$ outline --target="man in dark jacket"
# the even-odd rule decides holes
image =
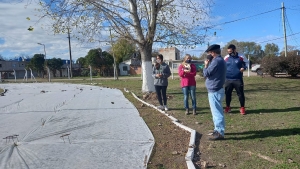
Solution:
[[[224,59],[226,63],[227,67],[226,76],[225,86],[226,104],[225,113],[227,113],[231,112],[231,108],[230,106],[232,94],[233,89],[235,89],[237,93],[239,99],[240,105],[240,114],[244,115],[246,114],[245,107],[244,85],[243,80],[243,71],[247,69],[247,65],[248,61],[247,58],[244,57],[236,52],[236,48],[234,44],[230,44],[227,49],[228,55],[225,56]]]

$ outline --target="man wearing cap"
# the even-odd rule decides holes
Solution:
[[[215,44],[210,46],[209,46],[207,50],[205,51],[214,58],[210,61],[208,58],[204,63],[204,65],[203,74],[206,79],[206,80],[205,84],[208,91],[208,97],[214,125],[214,131],[211,138],[208,139],[211,140],[222,140],[224,139],[225,129],[225,122],[223,108],[222,103],[225,94],[223,86],[225,82],[226,70],[226,64],[224,60],[221,56],[221,52],[220,45]]]

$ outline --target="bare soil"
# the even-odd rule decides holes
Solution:
[[[185,156],[187,152],[190,136],[190,132],[184,130],[172,123],[171,119],[152,108],[148,107],[132,97],[128,95],[128,97],[136,107],[140,113],[140,115],[144,120],[150,129],[155,139],[155,145],[153,149],[152,155],[148,163],[148,169],[171,169],[175,168],[180,169],[188,169],[185,160]],[[150,93],[149,95],[144,97],[147,102],[155,105],[158,103],[156,97],[156,93]]]

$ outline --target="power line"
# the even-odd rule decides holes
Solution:
[[[290,25],[288,18],[286,14],[286,10],[285,12],[285,16],[287,23],[289,29],[291,34],[293,34],[293,32]],[[291,38],[295,41],[298,46],[299,46],[299,44],[297,40],[293,37]]]
[[[287,9],[293,10],[300,11],[300,9],[288,8]]]
[[[284,38],[285,37],[281,37],[277,38],[265,41],[259,42],[256,43],[263,43],[276,40]],[[287,36],[286,37],[292,36],[298,34],[300,34],[300,32],[298,32]]]
[[[216,24],[211,26],[205,27],[204,29],[212,28],[218,26],[227,24],[235,22],[242,20],[243,20],[257,16],[272,12],[277,10],[281,10],[281,8],[278,8],[268,11],[257,14],[250,16],[234,20],[221,23],[220,24]]]

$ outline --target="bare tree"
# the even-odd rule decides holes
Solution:
[[[162,43],[168,45],[178,45],[187,47],[191,47],[204,42],[205,38],[205,33],[207,28],[208,14],[210,4],[209,0],[50,0],[46,1],[40,0],[42,7],[42,17],[50,16],[53,20],[53,29],[55,33],[62,33],[67,32],[67,29],[72,29],[73,34],[77,36],[78,39],[82,40],[106,42],[110,41],[111,36],[107,36],[110,30],[113,34],[113,38],[123,38],[136,44],[141,55],[142,63],[143,77],[142,92],[154,91],[152,72],[151,54],[153,43]]]

